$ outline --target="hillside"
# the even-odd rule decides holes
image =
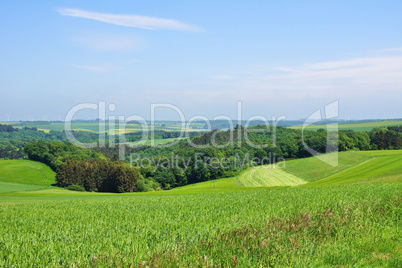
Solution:
[[[269,165],[253,167],[245,170],[236,177],[220,179],[197,183],[175,188],[169,191],[138,193],[127,193],[127,195],[170,195],[216,193],[244,191],[253,190],[257,188],[284,187],[289,186],[314,187],[373,182],[393,182],[402,180],[402,150],[385,151],[339,152],[339,166],[331,167],[314,157],[292,160],[277,165]],[[49,186],[55,183],[55,173],[47,166],[39,162],[24,160],[1,160],[0,165],[0,192],[30,191],[19,195],[37,196],[43,195],[54,196],[63,195],[84,196],[101,195],[101,193],[80,193],[53,188],[47,190],[40,186]],[[31,191],[41,189],[40,192]]]
[[[292,174],[287,172],[280,168],[275,165],[269,165],[267,166],[261,166],[250,168],[246,170],[236,177],[235,181],[240,185],[246,187],[265,187],[288,186],[294,186],[304,184],[308,182]]]
[[[376,151],[354,152],[341,152],[338,154],[339,160],[338,166],[332,167],[313,157],[288,161],[284,163],[279,163],[276,165],[258,166],[247,169],[233,180],[240,186],[251,187],[265,187],[288,186],[310,187],[331,186],[346,184],[369,182],[389,182],[402,181],[402,150],[394,150],[392,151]],[[330,154],[326,157],[334,156]]]
[[[55,183],[55,172],[51,170],[49,166],[39,162],[27,160],[0,160],[0,181],[5,182],[9,182],[27,184],[41,185],[46,186],[50,186]]]
[[[24,191],[28,191],[41,190],[51,188],[51,185],[55,183],[55,173],[46,165],[39,162],[32,161],[28,160],[0,160],[0,193],[19,192]]]

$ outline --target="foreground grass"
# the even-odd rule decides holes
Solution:
[[[135,266],[165,267],[186,266],[228,266],[235,267],[276,265],[281,266],[357,265],[392,266],[401,267],[401,239],[402,183],[388,184],[367,184],[305,189],[266,189],[251,191],[189,195],[151,196],[103,196],[81,198],[49,199],[44,198],[30,199],[30,203],[19,203],[18,198],[11,203],[0,203],[0,266]]]

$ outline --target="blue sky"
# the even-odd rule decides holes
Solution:
[[[105,101],[116,105],[115,115],[139,115],[149,119],[151,103],[170,103],[180,108],[187,119],[194,115],[202,115],[210,118],[220,115],[237,116],[237,102],[242,101],[243,119],[255,115],[268,117],[284,115],[289,119],[304,118],[333,101],[338,100],[340,117],[350,119],[379,118],[402,118],[402,1],[260,1],[1,1],[0,6],[0,87],[2,99],[0,110],[0,121],[13,120],[55,120],[62,119],[71,108],[80,103]],[[173,111],[160,109],[156,114],[158,119],[179,119]],[[97,118],[95,112],[81,112],[76,118]]]

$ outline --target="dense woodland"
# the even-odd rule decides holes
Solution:
[[[385,128],[377,128],[367,132],[343,131],[328,133],[323,128],[316,131],[305,131],[303,140],[301,130],[279,127],[256,126],[245,128],[239,125],[232,130],[214,130],[201,135],[193,132],[190,145],[185,139],[172,146],[151,146],[132,147],[126,144],[120,145],[99,147],[91,149],[79,148],[66,140],[64,131],[52,131],[48,133],[32,128],[17,129],[10,126],[0,126],[0,158],[19,159],[24,157],[47,164],[57,172],[57,181],[60,186],[78,185],[89,191],[100,191],[123,192],[133,189],[137,191],[149,191],[163,189],[169,189],[187,184],[234,176],[249,166],[268,164],[283,160],[308,157],[312,155],[306,150],[305,145],[318,152],[323,153],[334,151],[361,150],[373,150],[402,149],[402,126],[392,126]],[[78,131],[74,133],[82,142],[92,142],[96,140],[97,134]],[[178,132],[155,131],[155,138],[167,138],[178,137]],[[142,133],[126,134],[127,140],[138,140]],[[118,161],[118,154],[122,147],[125,152],[125,162]],[[129,161],[136,167],[129,169]],[[120,137],[115,136],[117,142]]]
[[[136,182],[139,180],[139,175],[136,168],[130,168],[129,166],[118,161],[93,160],[83,161],[74,160],[70,159],[58,166],[56,177],[56,181],[60,187],[67,187],[71,185],[75,185],[82,186],[87,191],[112,192],[120,193],[132,191]]]
[[[135,152],[134,164],[138,165],[140,173],[146,183],[154,181],[161,185],[163,189],[225,177],[234,176],[246,168],[256,165],[268,164],[283,160],[308,157],[312,155],[304,147],[303,141],[312,149],[318,152],[323,153],[334,151],[392,149],[402,149],[402,127],[392,127],[377,129],[367,132],[341,131],[337,133],[328,133],[323,129],[316,131],[306,131],[302,140],[302,131],[287,128],[277,127],[274,134],[274,129],[260,126],[245,128],[238,126],[233,130],[222,131],[216,130],[192,139],[192,144],[203,148],[196,148],[183,141],[172,147],[156,147],[146,148]],[[223,147],[212,146],[213,137],[216,145]]]

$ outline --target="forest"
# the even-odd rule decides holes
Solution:
[[[273,163],[286,160],[309,157],[311,154],[306,150],[306,146],[319,153],[327,153],[333,151],[402,149],[402,126],[390,126],[386,128],[377,128],[370,131],[355,132],[351,130],[328,133],[325,129],[303,132],[297,129],[259,125],[246,128],[238,124],[233,130],[214,130],[203,134],[195,133],[190,134],[190,142],[184,139],[171,146],[140,146],[133,147],[127,144],[113,146],[108,144],[90,149],[77,147],[66,140],[64,131],[52,131],[48,133],[32,128],[25,127],[21,129],[0,125],[0,158],[17,159],[26,158],[44,163],[57,172],[57,184],[62,187],[77,185],[88,191],[110,191],[114,192],[166,190],[194,183],[235,176],[248,167]],[[74,134],[83,142],[96,142],[97,134],[77,130]],[[179,137],[179,132],[155,131],[154,137],[161,138]],[[128,140],[138,140],[141,136],[141,132],[126,134]],[[119,151],[123,146],[125,153],[124,162],[118,159]],[[115,140],[120,138],[117,134]],[[131,165],[132,169],[127,168]]]

